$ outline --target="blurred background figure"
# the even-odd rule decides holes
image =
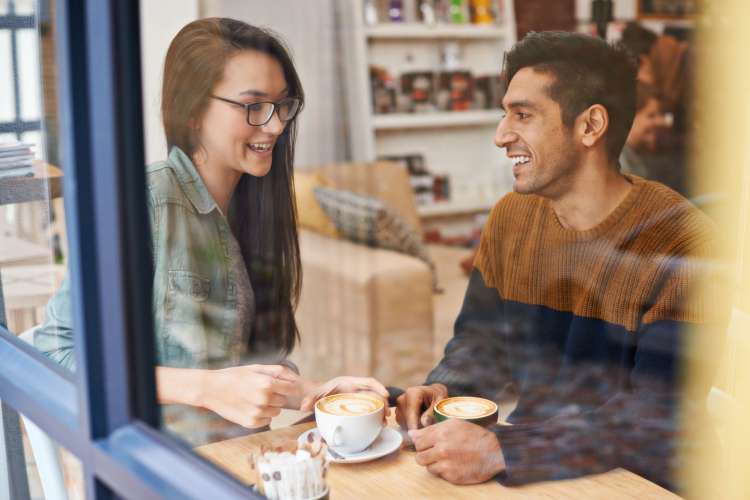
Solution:
[[[636,22],[628,22],[623,30],[621,41],[637,59],[639,64],[638,77],[639,83],[637,113],[621,162],[624,171],[643,176],[663,183],[687,197],[695,195],[690,189],[687,182],[687,146],[693,127],[689,103],[691,91],[689,83],[691,79],[689,42],[667,34],[659,35]]]
[[[619,159],[622,172],[652,179],[653,173],[648,164],[648,156],[656,151],[659,133],[671,126],[669,117],[665,115],[659,95],[653,86],[639,81],[637,89],[636,114],[628,137]]]

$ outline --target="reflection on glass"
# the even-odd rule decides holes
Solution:
[[[45,44],[53,47],[52,30],[46,30],[43,35],[33,29],[16,29],[11,27],[0,29],[0,44],[3,51],[0,64],[7,65],[7,78],[0,79],[0,85],[11,85],[14,79],[18,81],[21,95],[14,95],[11,87],[0,93],[0,123],[8,129],[18,131],[0,134],[0,140],[3,162],[0,166],[0,190],[2,202],[0,209],[0,282],[5,300],[4,316],[10,331],[30,343],[35,343],[35,329],[43,324],[52,329],[63,328],[62,323],[58,324],[55,318],[68,315],[70,304],[49,309],[46,304],[63,282],[67,252],[66,247],[64,212],[61,197],[62,172],[58,167],[47,162],[50,152],[47,147],[48,141],[56,144],[42,128],[44,123],[56,125],[57,98],[54,83],[54,59],[43,69],[39,63],[39,36],[46,37]],[[17,3],[16,15],[34,15],[34,2]],[[13,68],[10,40],[11,32],[16,39],[18,64]],[[46,121],[43,112],[45,108],[55,110]],[[48,100],[44,103],[40,102],[42,94]],[[15,115],[15,108],[20,109],[20,116]]]
[[[352,379],[313,384],[341,374],[370,376],[409,390],[400,400],[401,425],[415,429],[416,462],[427,467],[438,484],[493,481],[516,485],[578,477],[622,467],[669,488],[677,488],[674,474],[684,466],[676,457],[702,455],[710,443],[681,440],[678,420],[702,421],[707,387],[698,388],[688,403],[680,404],[680,374],[687,366],[688,339],[723,334],[724,317],[715,317],[702,307],[707,297],[692,295],[707,275],[720,287],[720,267],[711,252],[713,232],[704,198],[692,204],[666,186],[692,196],[683,159],[694,127],[686,110],[687,95],[667,82],[689,76],[658,69],[689,53],[680,41],[642,35],[645,42],[631,48],[641,65],[590,37],[533,36],[515,47],[495,143],[512,159],[513,191],[492,210],[445,211],[464,224],[421,218],[415,200],[450,200],[445,178],[429,172],[449,172],[457,189],[491,198],[496,191],[471,170],[475,161],[425,164],[426,151],[417,155],[409,148],[470,150],[450,128],[398,132],[392,143],[372,126],[377,152],[404,165],[298,163],[312,167],[295,171],[294,188],[301,231],[295,230],[290,186],[297,117],[272,115],[269,124],[249,126],[246,105],[303,96],[296,69],[274,38],[241,22],[205,20],[187,25],[171,43],[164,69],[162,110],[169,151],[147,170],[153,260],[158,389],[166,428],[195,445],[262,430],[283,410],[305,408],[323,394],[360,388]],[[513,426],[477,427],[451,417],[437,424],[431,406],[446,396],[481,397],[500,405],[499,417]],[[54,360],[73,366],[65,288],[47,308],[51,318],[38,337]],[[341,90],[356,91],[354,81],[344,80],[335,87],[307,85],[306,101],[345,107]],[[343,130],[352,135],[356,126],[312,117],[317,126],[303,131],[321,145]],[[491,403],[439,404],[447,417],[469,416],[496,417]],[[454,453],[437,458],[429,453],[431,435],[446,427],[450,436],[441,442]],[[338,52],[306,51],[300,43],[299,68]],[[399,55],[378,63],[398,67],[409,42],[399,40]],[[714,353],[706,348],[696,358],[713,371]],[[230,54],[211,52],[225,49],[228,28],[235,34]],[[476,106],[457,88],[456,106]],[[201,89],[194,86],[198,72],[210,82]],[[398,94],[392,106],[416,96]],[[188,50],[196,40],[217,42]],[[422,235],[444,245],[424,245]],[[594,206],[586,213],[564,208]],[[618,162],[632,175],[620,176]],[[320,22],[321,33],[333,25]]]
[[[21,96],[20,102],[21,118],[24,120],[30,121],[39,119],[41,114],[40,89],[39,39],[36,30],[30,29],[20,30],[16,33],[17,40],[18,76],[19,89]]]
[[[13,75],[12,66],[12,56],[11,35],[9,30],[0,30],[0,73],[7,76],[0,79],[0,122],[14,120],[16,116],[14,100],[15,98],[13,87],[13,80],[6,75]]]
[[[42,430],[30,421],[23,418],[23,436],[29,485],[29,491],[31,499],[56,498],[66,498],[70,500],[82,500],[86,498],[82,467],[80,461],[73,455],[54,441]]]
[[[373,89],[382,84],[377,105],[404,123],[403,130],[381,130],[365,115],[330,123],[322,110],[300,133],[316,144],[332,145],[341,129],[354,136],[364,124],[377,155],[401,164],[330,164],[335,159],[373,154],[351,150],[327,161],[299,160],[293,178],[300,229],[300,262],[275,263],[264,241],[288,230],[282,218],[263,228],[263,209],[281,211],[286,192],[267,187],[280,172],[277,152],[294,144],[294,125],[274,116],[268,128],[248,126],[245,105],[302,95],[292,77],[298,68],[325,67],[338,52],[325,43],[332,26],[324,14],[314,21],[324,35],[293,40],[297,63],[290,68],[275,54],[264,68],[256,53],[237,52],[201,92],[175,82],[190,82],[203,54],[181,52],[191,37],[221,38],[208,20],[188,25],[173,41],[166,58],[162,109],[170,150],[167,161],[150,166],[149,177],[156,269],[154,285],[161,400],[177,404],[164,411],[166,425],[195,445],[239,434],[259,426],[235,416],[244,399],[256,397],[251,382],[234,392],[231,405],[219,387],[207,381],[225,368],[225,386],[237,386],[233,371],[245,363],[286,363],[288,351],[277,340],[296,326],[268,313],[268,285],[291,269],[305,274],[295,320],[301,340],[289,355],[304,376],[322,380],[344,373],[369,376],[409,390],[400,400],[401,424],[416,429],[417,462],[449,483],[497,481],[518,484],[578,477],[621,467],[673,489],[681,449],[705,450],[705,444],[679,440],[678,418],[703,414],[704,392],[688,405],[680,406],[680,372],[688,365],[684,349],[690,339],[721,330],[722,319],[709,315],[692,294],[719,266],[710,251],[713,235],[707,214],[664,185],[688,195],[683,153],[692,136],[686,94],[664,82],[688,77],[651,68],[651,82],[635,86],[641,69],[631,55],[588,36],[538,36],[516,46],[514,69],[499,90],[478,74],[443,75],[445,104],[430,93],[430,75],[398,74],[412,50],[420,62],[440,53],[439,41],[358,39],[370,49],[351,71],[371,69]],[[500,405],[499,417],[514,426],[469,427],[452,418],[433,427],[432,405],[446,396],[482,397]],[[310,70],[302,117],[320,103],[345,108],[344,94],[369,95],[353,78],[330,83],[323,72]],[[449,117],[496,99],[506,108],[496,121],[453,130],[430,121],[439,107]],[[171,392],[168,369],[201,368],[211,375],[196,385],[197,399]],[[655,39],[643,46],[642,65],[687,54],[681,41]],[[499,165],[509,176],[478,174],[474,154],[481,144],[513,159]],[[454,453],[441,461],[425,452],[435,432],[449,427],[454,436],[444,442]],[[480,194],[497,209],[475,204],[456,210],[456,192]],[[245,185],[258,186],[252,208],[241,205]],[[467,414],[484,405],[474,402],[445,411]],[[294,20],[277,17],[282,32],[294,33]],[[250,230],[257,247],[246,250],[243,230]],[[593,205],[587,217],[564,208]],[[186,205],[205,216],[201,222],[183,213]],[[659,166],[640,170],[635,154]],[[164,202],[166,191],[180,186],[172,204]],[[276,322],[268,336],[257,320]],[[429,156],[445,147],[458,157]],[[487,67],[464,53],[466,66]],[[445,221],[432,216],[426,208],[444,210]],[[203,106],[197,116],[184,94]],[[227,184],[221,167],[241,180]],[[706,349],[700,361],[712,365],[713,353]],[[484,96],[477,101],[467,93],[469,86]],[[221,444],[209,445],[213,457],[221,453]],[[624,176],[618,167],[633,159]],[[423,235],[442,245],[424,245]],[[191,371],[173,372],[188,381]],[[351,140],[352,149],[370,143]],[[263,197],[275,193],[275,207]],[[273,79],[281,66],[283,83]],[[444,71],[436,62],[427,72]]]
[[[35,7],[37,3],[35,0],[11,0],[13,4],[15,13],[17,15],[35,15]],[[49,1],[47,0],[39,0],[42,1]]]

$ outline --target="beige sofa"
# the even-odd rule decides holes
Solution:
[[[300,232],[300,239],[303,269],[303,288],[297,315],[302,341],[291,357],[306,376],[321,380],[344,374],[375,377],[387,384],[405,386],[422,382],[451,333],[452,323],[460,306],[466,281],[459,268],[459,260],[469,255],[469,250],[444,247],[429,247],[438,268],[438,280],[445,293],[433,294],[431,270],[426,263],[412,256],[325,236],[303,228]],[[421,234],[421,227],[407,173],[400,165],[380,162],[371,164],[345,164],[329,165],[315,169],[331,187],[376,197],[399,214]]]

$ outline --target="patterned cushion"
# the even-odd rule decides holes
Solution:
[[[333,238],[338,238],[339,236],[334,225],[320,206],[316,199],[314,192],[315,188],[321,186],[325,187],[329,186],[326,179],[322,175],[315,173],[300,171],[296,171],[294,175],[294,181],[298,218],[298,222],[300,226]]]
[[[341,237],[370,246],[392,250],[414,256],[424,261],[432,269],[433,279],[433,286],[437,290],[435,266],[417,232],[392,210],[376,198],[364,196],[348,191],[337,190],[324,187],[316,187],[314,191],[316,198],[325,212],[332,221]]]

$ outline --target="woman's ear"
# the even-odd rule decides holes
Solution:
[[[200,130],[200,126],[198,122],[195,118],[190,118],[187,123],[188,127],[192,130],[195,131]]]
[[[590,148],[596,145],[602,138],[608,129],[609,122],[608,113],[605,107],[599,104],[595,104],[585,110],[579,118],[581,120],[580,127],[582,134],[581,141],[583,145]]]

